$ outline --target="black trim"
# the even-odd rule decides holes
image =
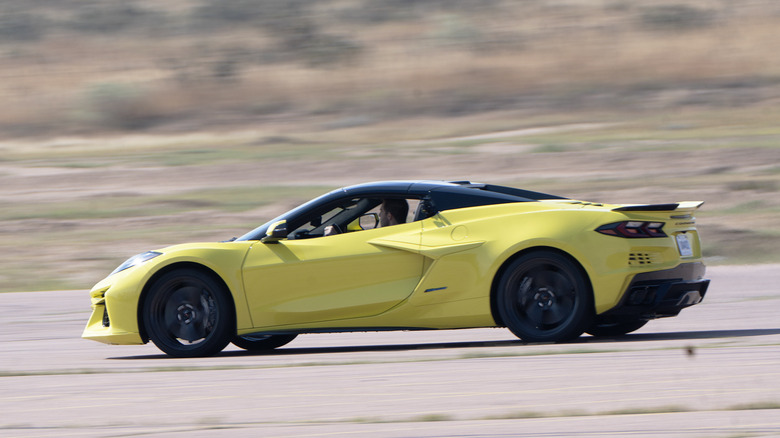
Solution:
[[[682,264],[672,269],[642,273],[635,276],[626,290],[617,306],[598,316],[601,321],[611,323],[640,320],[647,320],[675,316],[684,308],[697,304],[703,299],[709,286],[710,280],[703,278],[705,267],[701,262]]]
[[[668,204],[658,204],[638,205],[634,205],[626,206],[615,208],[611,211],[628,211],[632,212],[641,211],[674,211],[679,207],[679,203],[670,203]]]

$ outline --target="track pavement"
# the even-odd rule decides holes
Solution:
[[[109,346],[83,340],[79,336],[89,314],[89,300],[86,291],[0,293],[0,437],[122,436],[209,437],[261,436],[298,437],[356,436],[389,437],[486,437],[595,436],[684,437],[780,436],[780,265],[752,266],[718,266],[708,269],[712,285],[703,303],[686,310],[677,318],[654,321],[634,334],[617,339],[595,339],[585,335],[574,343],[524,345],[503,329],[302,335],[289,345],[271,353],[253,354],[231,347],[215,358],[169,359],[152,346]]]

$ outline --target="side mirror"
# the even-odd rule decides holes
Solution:
[[[361,216],[357,219],[348,224],[347,229],[348,232],[358,231],[365,230],[373,229],[377,227],[379,223],[379,218],[377,213],[368,213]]]
[[[361,216],[355,221],[357,226],[361,230],[368,230],[377,228],[379,225],[379,217],[377,213],[368,213]]]
[[[261,242],[266,243],[277,243],[278,241],[286,238],[288,234],[286,220],[282,220],[277,222],[276,222],[269,227],[266,233],[266,236],[261,239]]]
[[[377,228],[380,222],[378,213],[370,213],[362,215],[359,219],[359,222],[361,229],[365,230]]]

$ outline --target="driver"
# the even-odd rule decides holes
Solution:
[[[380,206],[379,217],[381,227],[405,223],[409,208],[406,199],[385,199]]]

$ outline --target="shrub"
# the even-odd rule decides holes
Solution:
[[[128,84],[116,83],[102,83],[87,89],[87,120],[104,128],[134,130],[148,127],[158,121],[162,115],[157,105],[156,107],[154,97],[137,87]]]
[[[123,3],[107,3],[99,5],[91,5],[78,8],[76,13],[68,25],[72,28],[81,32],[104,33],[111,33],[136,27],[150,27],[161,26],[166,18],[159,12]]]
[[[705,10],[685,5],[662,5],[644,8],[640,15],[640,19],[643,26],[652,30],[669,31],[679,31],[705,27],[710,25],[714,20],[714,14],[710,11]]]
[[[269,24],[305,15],[306,2],[299,0],[223,0],[217,1],[203,0],[201,4],[193,10],[192,15],[197,25],[210,27],[227,26],[234,26],[241,23],[260,24]]]
[[[47,22],[43,17],[26,12],[19,12],[15,13],[0,13],[0,40],[8,40],[17,42],[22,41],[32,41],[37,40],[44,35]]]

